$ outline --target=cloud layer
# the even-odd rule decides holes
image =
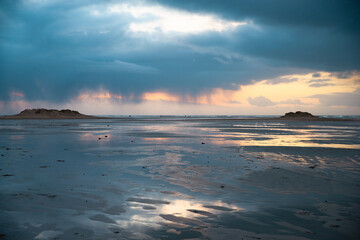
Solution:
[[[14,97],[21,97],[29,101],[45,101],[55,104],[66,103],[84,93],[103,89],[115,96],[121,96],[123,102],[137,103],[144,100],[144,94],[151,92],[159,92],[176,96],[179,101],[189,102],[189,98],[193,99],[212,93],[215,89],[236,90],[241,86],[252,84],[269,78],[268,84],[274,84],[296,82],[296,78],[280,78],[284,75],[326,71],[345,76],[351,72],[360,70],[360,56],[359,3],[355,1],[258,1],[203,0],[193,1],[152,0],[142,1],[93,1],[3,0],[0,4],[0,101],[6,102],[14,100]],[[253,96],[248,99],[256,105],[274,103],[258,98],[261,96]],[[329,82],[313,81],[311,87],[318,88],[331,86]],[[314,79],[321,77],[314,74]]]

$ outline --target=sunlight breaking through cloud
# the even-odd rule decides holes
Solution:
[[[154,33],[158,32],[165,33],[183,33],[181,34],[199,33],[209,31],[221,32],[223,31],[230,30],[242,25],[247,24],[246,22],[228,21],[219,18],[213,15],[198,14],[172,9],[159,6],[133,6],[124,4],[122,5],[116,5],[109,7],[110,13],[117,13],[122,14],[127,13],[132,15],[137,21],[130,23],[129,30],[133,32],[137,32]]]

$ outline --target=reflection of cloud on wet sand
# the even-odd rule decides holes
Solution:
[[[358,123],[272,123],[217,120],[213,121],[192,120],[188,122],[132,120],[113,122],[95,121],[91,123],[53,123],[45,120],[31,125],[31,135],[23,131],[30,125],[18,125],[20,133],[11,130],[15,125],[5,126],[0,144],[2,179],[2,208],[6,215],[1,221],[5,221],[8,231],[22,225],[24,232],[33,233],[29,239],[51,235],[60,239],[92,238],[111,239],[154,239],[158,238],[179,239],[195,238],[202,239],[255,239],[306,239],[321,236],[325,239],[335,238],[342,239],[356,230],[358,193],[359,153],[358,149],[340,148],[341,144],[351,147],[360,143],[357,137],[359,130]],[[274,140],[284,140],[282,146],[261,146]],[[24,140],[9,141],[9,136],[25,135]],[[12,224],[6,222],[10,217],[17,222]],[[307,147],[312,143],[315,147]]]
[[[144,224],[151,223],[158,228],[160,225],[165,226],[171,226],[179,231],[183,228],[197,226],[202,227],[209,226],[208,221],[212,221],[222,214],[230,214],[234,212],[246,211],[234,205],[227,204],[220,201],[208,201],[192,199],[169,199],[163,200],[148,198],[131,198],[127,200],[130,202],[129,207],[138,210],[131,218],[132,223]]]
[[[26,137],[23,135],[11,135],[9,138],[9,139],[14,140],[22,140]]]
[[[264,125],[250,125],[245,124],[243,125],[235,125],[220,129],[210,130],[214,131],[214,137],[210,139],[211,143],[218,145],[256,146],[269,146],[316,147],[339,148],[347,148],[358,149],[360,148],[360,144],[352,143],[342,143],[345,138],[351,137],[355,132],[351,129],[334,126],[327,127],[326,129],[318,128],[315,129],[310,126],[306,126],[305,128],[298,128],[295,126],[283,126],[266,124]],[[341,131],[341,135],[339,135],[339,131]]]
[[[105,141],[109,141],[112,137],[113,136],[105,131],[101,133],[82,133],[78,135],[79,140],[82,141],[98,141],[100,140]]]

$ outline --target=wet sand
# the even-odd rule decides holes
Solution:
[[[289,121],[285,120],[208,118],[203,119],[165,118],[126,118],[118,119],[0,120],[0,239],[359,239],[360,203],[360,121]]]

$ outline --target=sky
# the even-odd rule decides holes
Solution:
[[[271,0],[130,0],[0,0],[0,115],[16,113],[26,108],[68,108],[88,114],[105,115],[155,115],[159,114],[192,115],[280,115],[286,112],[299,110],[321,115],[360,115],[360,2],[356,0]]]

